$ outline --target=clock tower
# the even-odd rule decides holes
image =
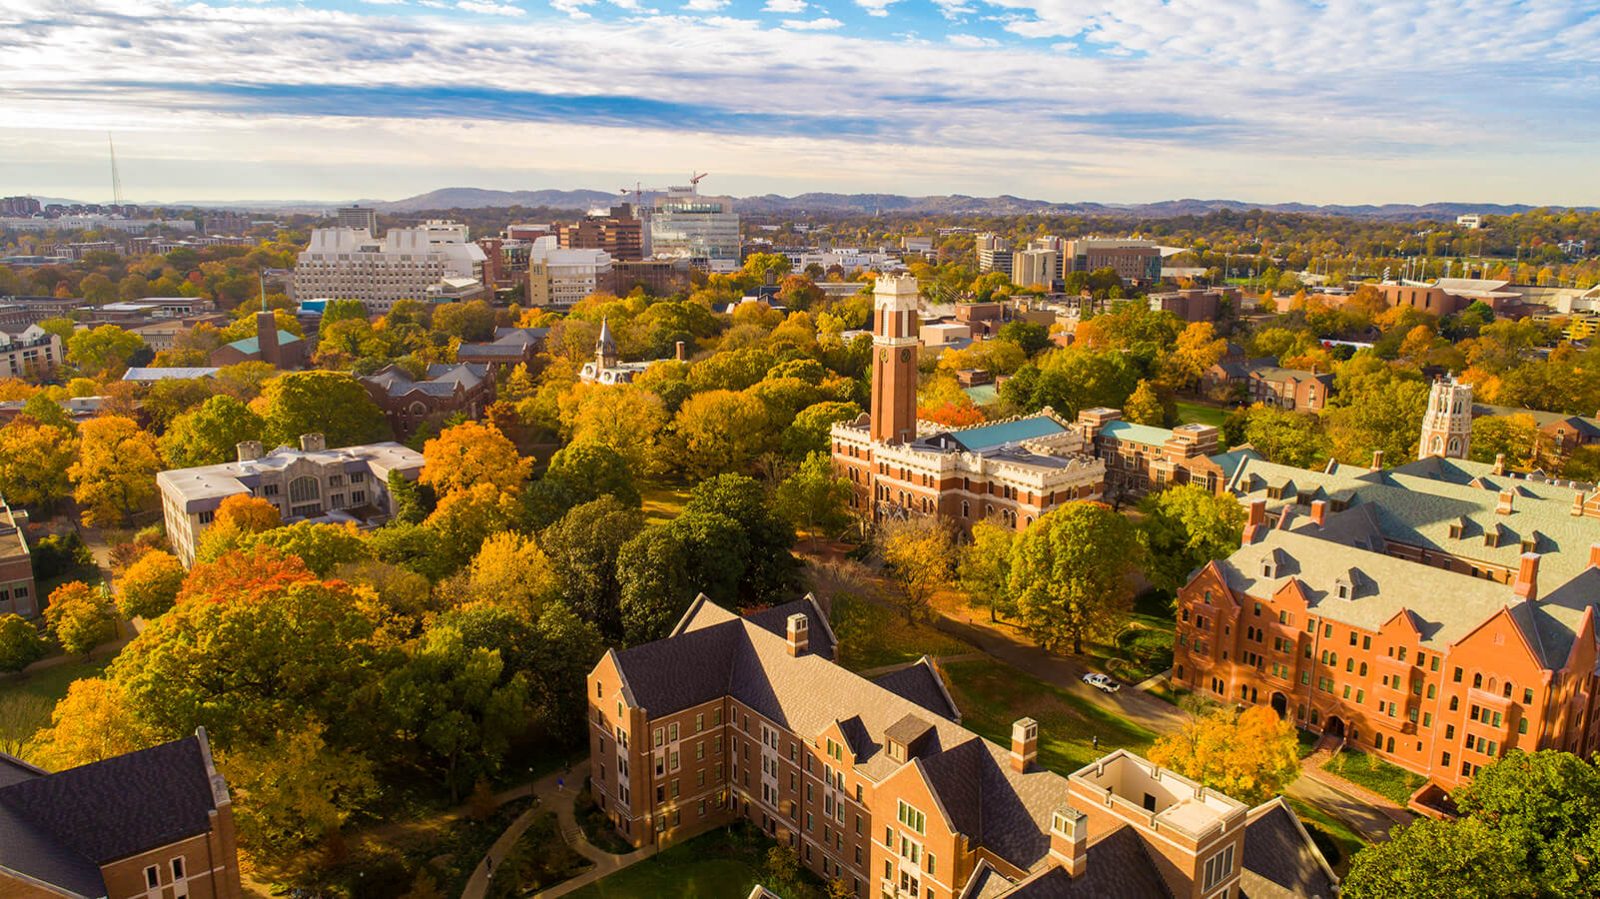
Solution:
[[[908,275],[883,275],[877,279],[874,290],[873,363],[870,434],[873,441],[894,444],[908,442],[916,438],[917,365],[919,321],[917,311],[919,291],[917,279]]]

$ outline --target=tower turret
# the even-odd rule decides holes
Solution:
[[[1460,382],[1452,375],[1434,380],[1431,390],[1427,410],[1423,419],[1418,452],[1419,459],[1435,456],[1466,459],[1470,450],[1472,410],[1472,384]]]
[[[883,275],[877,279],[874,289],[874,351],[871,408],[871,436],[873,440],[888,443],[908,442],[916,437],[916,402],[918,339],[919,323],[917,312],[919,290],[917,280],[911,276]]]

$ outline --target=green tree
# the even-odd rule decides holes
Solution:
[[[152,619],[164,613],[173,606],[187,573],[178,559],[169,553],[156,550],[145,553],[127,569],[120,582],[117,598],[117,608],[124,617]]]
[[[1011,588],[1023,626],[1049,651],[1070,643],[1074,654],[1082,654],[1084,639],[1108,640],[1122,627],[1131,608],[1132,590],[1128,578],[1142,556],[1136,531],[1128,519],[1099,503],[1074,502],[1041,516],[1016,541],[1012,557]]]
[[[1041,324],[1025,321],[1018,319],[1001,326],[996,333],[996,338],[1016,343],[1030,357],[1038,354],[1052,345],[1048,326]]]
[[[1532,415],[1515,414],[1506,416],[1483,416],[1472,420],[1471,457],[1474,461],[1493,463],[1502,454],[1509,470],[1528,471],[1536,467],[1552,467],[1545,464],[1553,460],[1554,454]]]
[[[812,452],[795,472],[778,485],[774,497],[775,508],[798,530],[813,536],[836,534],[850,523],[849,503],[853,490],[850,481],[839,476],[834,469],[830,456],[822,452]]]
[[[1319,461],[1326,459],[1330,451],[1326,437],[1322,432],[1320,420],[1315,415],[1274,408],[1258,403],[1249,409],[1244,430],[1244,438],[1268,460],[1282,464],[1305,468],[1316,467]]]
[[[103,588],[92,587],[80,581],[73,581],[56,588],[51,594],[44,612],[45,624],[58,643],[67,653],[86,655],[97,646],[114,638],[116,634],[116,626],[111,599]]]
[[[855,402],[823,401],[808,406],[798,412],[782,433],[780,443],[783,453],[793,459],[802,459],[813,452],[828,452],[831,444],[831,427],[838,421],[854,421],[863,411]]]
[[[435,331],[465,342],[487,341],[493,337],[496,320],[495,310],[482,300],[474,300],[464,303],[449,303],[438,306],[433,310],[432,327]]]
[[[115,325],[106,324],[94,328],[75,331],[67,341],[66,358],[69,363],[80,371],[93,376],[106,376],[118,374],[127,367],[129,360],[145,346],[142,338]]]
[[[173,378],[157,381],[144,392],[142,411],[149,418],[153,430],[165,431],[174,419],[203,403],[214,394],[213,388],[206,378]]]
[[[604,497],[576,507],[539,534],[539,541],[549,558],[566,603],[578,615],[597,624],[602,632],[612,638],[621,636],[617,559],[621,548],[644,524],[639,510],[628,508],[611,496]]]
[[[1173,593],[1187,582],[1190,572],[1212,560],[1225,558],[1239,548],[1245,519],[1244,509],[1232,495],[1217,496],[1198,484],[1182,484],[1148,495],[1140,503],[1141,529],[1148,552],[1145,574],[1156,587]]]
[[[14,613],[0,615],[0,672],[17,672],[44,657],[49,646],[34,624]]]
[[[1010,584],[1011,559],[1016,535],[1014,530],[989,520],[981,520],[974,525],[971,532],[971,542],[961,548],[957,559],[956,572],[960,584],[975,604],[989,608],[991,621],[996,621],[1001,613],[1011,617],[1017,612]]]
[[[161,453],[173,468],[185,468],[224,463],[235,459],[237,443],[263,440],[265,429],[265,421],[241,401],[229,395],[217,395],[205,400],[197,409],[177,416],[159,440]]]
[[[320,328],[325,328],[332,324],[345,320],[357,320],[366,321],[369,317],[363,301],[351,299],[331,299],[325,305],[320,323]]]
[[[635,482],[634,473],[625,457],[615,450],[602,444],[585,441],[571,444],[556,452],[551,458],[543,480],[549,486],[555,488],[568,507],[591,501],[603,495],[611,495],[625,506],[640,507],[642,499]]]
[[[735,523],[744,539],[745,551],[739,583],[739,593],[742,604],[761,605],[786,601],[795,587],[798,564],[791,551],[796,539],[793,527],[772,509],[760,483],[744,475],[722,474],[695,486],[681,516],[692,520],[703,514],[721,515]],[[723,557],[729,565],[734,561],[731,555]]]
[[[263,419],[265,437],[271,444],[297,446],[302,435],[320,432],[329,448],[370,443],[391,438],[385,418],[363,385],[351,375],[327,371],[286,372],[265,383],[260,398],[251,406]]]
[[[1423,818],[1391,832],[1389,839],[1364,848],[1354,856],[1340,892],[1345,899],[1399,899],[1422,896],[1444,899],[1477,899],[1485,896],[1508,897],[1533,897],[1541,895],[1527,872],[1519,868],[1523,860],[1512,845],[1485,820],[1473,818],[1458,823]]]
[[[308,521],[300,521],[292,524],[246,535],[239,542],[239,548],[247,552],[256,547],[270,548],[283,555],[300,559],[307,568],[321,577],[327,577],[338,565],[371,559],[372,555],[364,538],[354,524],[315,523]]]
[[[619,548],[617,568],[620,583],[619,611],[624,639],[630,646],[664,638],[697,594],[698,587],[691,583],[689,569],[689,550],[677,529],[666,525],[646,527]]]

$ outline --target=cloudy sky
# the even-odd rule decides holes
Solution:
[[[1465,201],[1600,205],[1600,3],[1527,0],[506,0],[209,0],[0,0],[0,192],[110,200],[106,134],[114,133],[125,195],[132,201],[397,198],[443,187],[611,189],[682,181],[691,169],[711,172],[702,189],[733,194],[812,191],[1001,194],[1053,200],[1144,201],[1188,197],[1331,203]]]

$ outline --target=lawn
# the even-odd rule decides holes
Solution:
[[[565,881],[589,868],[593,865],[568,846],[561,835],[557,815],[552,811],[544,811],[537,814],[528,828],[504,858],[496,863],[488,893],[491,899],[510,899]]]
[[[642,508],[648,524],[661,524],[676,518],[682,511],[689,497],[690,487],[656,483],[641,486]]]
[[[963,713],[962,725],[1003,746],[1010,746],[1011,726],[1018,719],[1029,716],[1039,722],[1039,763],[1063,775],[1071,772],[1115,749],[1124,748],[1143,755],[1157,735],[1087,701],[995,660],[986,659],[943,664],[955,701]],[[1096,736],[1099,742],[1097,749],[1092,742]]]
[[[1425,782],[1422,777],[1376,757],[1348,747],[1338,753],[1323,765],[1324,769],[1359,785],[1382,795],[1404,808],[1410,797]]]
[[[1135,599],[1134,608],[1129,620],[1111,644],[1087,642],[1085,648],[1096,668],[1132,686],[1171,668],[1175,633],[1174,615],[1170,597],[1161,591],[1147,589]]]
[[[1229,410],[1196,402],[1180,400],[1176,402],[1179,417],[1182,423],[1196,423],[1216,426],[1220,428]]]
[[[763,879],[764,857],[773,844],[753,828],[721,828],[666,850],[653,857],[621,870],[570,894],[575,899],[650,899],[654,897],[694,897],[698,899],[746,899],[755,885]]]
[[[853,671],[861,671],[918,660],[924,654],[935,656],[964,654],[974,651],[973,647],[924,623],[907,624],[903,616],[891,608],[846,594],[839,594],[834,599],[831,624],[840,643],[840,664]]]
[[[99,676],[110,662],[109,657],[91,660],[79,659],[55,665],[25,676],[9,676],[0,680],[0,750],[15,751],[39,729],[49,725],[50,714],[57,702],[64,697],[71,683],[78,679]]]
[[[1344,876],[1348,869],[1351,856],[1367,845],[1363,839],[1340,820],[1309,804],[1290,798],[1289,802],[1328,863],[1340,877]]]

